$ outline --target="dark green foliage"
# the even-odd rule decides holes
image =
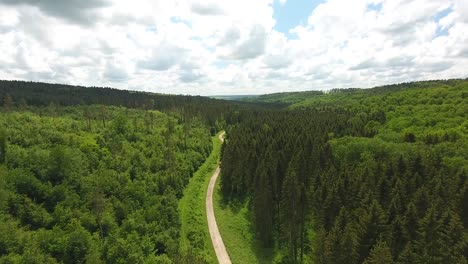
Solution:
[[[0,164],[5,162],[7,147],[6,143],[7,141],[5,130],[0,128]]]
[[[394,263],[392,255],[390,249],[386,243],[384,242],[378,242],[373,248],[370,253],[370,256],[362,263],[365,264],[390,264]]]
[[[329,93],[296,93],[261,96],[251,101],[273,102],[279,105],[291,104],[288,111],[263,111],[242,115],[238,124],[228,130],[228,139],[224,148],[221,181],[222,190],[225,200],[252,199],[251,208],[258,238],[266,244],[274,245],[285,263],[393,263],[466,263],[468,248],[467,188],[468,140],[466,114],[468,107],[466,99],[467,79],[404,84],[363,90],[335,90]]]
[[[104,127],[109,119],[107,111],[102,105],[112,106],[121,106],[129,108],[137,108],[147,110],[151,109],[160,111],[177,113],[182,121],[188,121],[194,117],[201,119],[210,126],[212,135],[224,127],[226,121],[231,121],[231,114],[240,109],[261,108],[255,104],[220,100],[197,96],[171,95],[131,91],[108,88],[86,87],[44,83],[17,81],[4,81],[0,80],[0,105],[3,105],[4,110],[9,111],[15,108],[15,102],[23,102],[17,106],[24,111],[25,106],[32,107],[36,106],[44,107],[44,111],[53,116],[55,109],[59,106],[90,105],[89,109],[84,107],[83,116],[87,123],[87,130],[91,129],[92,121],[100,121]],[[145,121],[146,127],[152,127],[154,121],[150,114]],[[101,105],[98,109],[94,109],[96,105]]]
[[[63,146],[57,146],[50,151],[48,164],[49,164],[48,174],[47,180],[54,185],[60,184],[70,173],[72,160],[68,158],[68,154]]]

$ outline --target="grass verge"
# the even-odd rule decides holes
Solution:
[[[272,249],[262,247],[259,242],[255,237],[252,224],[250,220],[250,215],[247,202],[240,204],[225,204],[222,200],[220,188],[220,179],[217,180],[214,195],[214,208],[216,220],[225,245],[232,262],[235,264],[249,263],[254,264],[273,263],[274,255],[274,250]]]
[[[185,190],[182,198],[179,202],[179,210],[181,225],[181,231],[180,248],[182,253],[201,257],[209,263],[217,263],[215,253],[211,241],[208,229],[205,201],[206,197],[206,192],[210,179],[216,168],[219,162],[221,142],[218,138],[219,134],[212,138],[213,144],[213,150],[202,166],[195,172]]]

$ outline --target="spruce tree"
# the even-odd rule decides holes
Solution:
[[[282,221],[281,219],[282,227],[282,232],[289,249],[289,254],[293,262],[297,263],[297,253],[299,233],[299,228],[298,223],[300,219],[299,203],[300,199],[300,187],[297,174],[299,163],[299,155],[295,155],[289,164],[285,179],[284,180],[282,190]]]
[[[0,163],[4,163],[6,158],[7,145],[6,138],[6,134],[4,129],[0,129]]]
[[[390,264],[394,263],[390,248],[389,247],[386,242],[380,241],[378,241],[372,249],[370,253],[370,256],[362,263],[365,264]]]
[[[364,216],[363,227],[364,232],[360,240],[360,263],[369,255],[371,249],[372,249],[380,235],[383,231],[386,220],[385,214],[379,203],[375,200],[373,200],[369,209],[367,215]]]

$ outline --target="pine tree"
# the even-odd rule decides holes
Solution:
[[[4,109],[8,111],[12,109],[14,105],[14,103],[13,98],[8,94],[6,94],[5,98],[4,96],[3,105]]]
[[[464,230],[463,224],[462,224],[458,215],[451,210],[447,210],[442,216],[441,222],[442,226],[438,234],[444,246],[444,250],[441,251],[443,263],[467,263],[466,255],[468,248],[468,236]]]
[[[359,255],[358,250],[359,245],[359,241],[357,233],[357,229],[354,224],[349,223],[345,226],[342,237],[340,238],[338,247],[336,253],[334,253],[338,255],[337,259],[337,263],[345,263],[350,264],[359,263],[358,259]]]
[[[442,251],[446,250],[443,243],[438,235],[442,228],[442,223],[440,217],[440,208],[436,208],[433,206],[428,209],[424,218],[419,222],[418,237],[415,243],[415,247],[418,257],[418,261],[421,263],[426,263],[430,264],[434,263],[442,263]]]
[[[420,262],[419,262],[417,253],[415,251],[415,247],[413,243],[414,242],[410,242],[408,243],[407,243],[400,255],[398,257],[398,261],[397,263],[405,264],[422,263]]]
[[[314,255],[314,259],[315,263],[331,263],[330,260],[333,256],[333,250],[335,247],[335,242],[336,238],[330,238],[327,234],[327,233],[323,227],[320,227],[317,232],[316,230],[316,235],[314,241],[314,252],[313,250]]]
[[[370,253],[370,256],[362,263],[365,264],[390,264],[394,263],[390,248],[388,247],[387,243],[382,241],[378,241],[372,249]]]
[[[6,133],[4,129],[0,129],[0,164],[5,162],[7,149],[6,134]]]
[[[416,232],[418,229],[418,216],[417,212],[416,207],[412,202],[410,202],[404,216],[404,223],[405,228],[404,228],[406,240],[411,241],[415,239],[417,234]]]
[[[92,118],[93,120],[94,116],[92,112],[92,111],[89,106],[86,106],[84,109],[84,113],[83,113],[85,120],[86,118],[87,127],[88,131],[91,131],[92,127],[91,126]]]
[[[404,221],[401,216],[397,216],[397,218],[390,224],[389,229],[389,238],[390,242],[389,242],[393,257],[394,256],[398,256],[404,249],[408,241],[406,239],[406,235],[405,237],[406,231],[404,225]]]
[[[319,263],[347,263],[351,264],[358,263],[359,254],[358,250],[359,244],[358,230],[357,225],[353,223],[348,211],[345,207],[342,207],[334,222],[333,227],[325,238],[325,254],[320,256],[324,261]]]
[[[360,240],[360,263],[369,255],[370,251],[377,241],[380,235],[383,231],[386,220],[385,214],[379,203],[375,200],[373,200],[369,209],[367,215],[364,216],[363,224],[363,228],[364,232]]]
[[[459,203],[460,213],[461,220],[465,228],[468,229],[468,184],[468,180],[465,180],[461,191]]]
[[[297,178],[298,177],[297,173],[299,164],[299,155],[295,155],[289,164],[285,179],[284,180],[282,190],[283,197],[282,198],[282,232],[288,245],[290,258],[292,259],[293,263],[297,263],[297,252],[300,232],[298,224],[300,220],[300,189],[301,187]]]
[[[263,159],[260,164],[257,170],[255,187],[253,197],[253,208],[255,219],[256,228],[259,233],[260,239],[266,247],[271,247],[273,243],[273,214],[272,187],[271,182],[270,175],[268,175],[268,168],[266,164],[265,159]]]

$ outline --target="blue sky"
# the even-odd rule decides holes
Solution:
[[[452,12],[453,12],[453,8],[452,7],[448,7],[439,12],[436,13],[433,17],[433,18],[435,22],[439,22],[442,19],[448,15]],[[444,28],[443,28],[440,26],[438,26],[436,32],[436,36],[444,36],[448,35],[448,27]]]
[[[307,25],[307,20],[316,6],[326,1],[318,0],[287,0],[283,5],[279,0],[275,0],[273,4],[273,17],[276,21],[274,29],[285,34],[289,37],[294,37],[289,34],[289,30],[299,25]]]

